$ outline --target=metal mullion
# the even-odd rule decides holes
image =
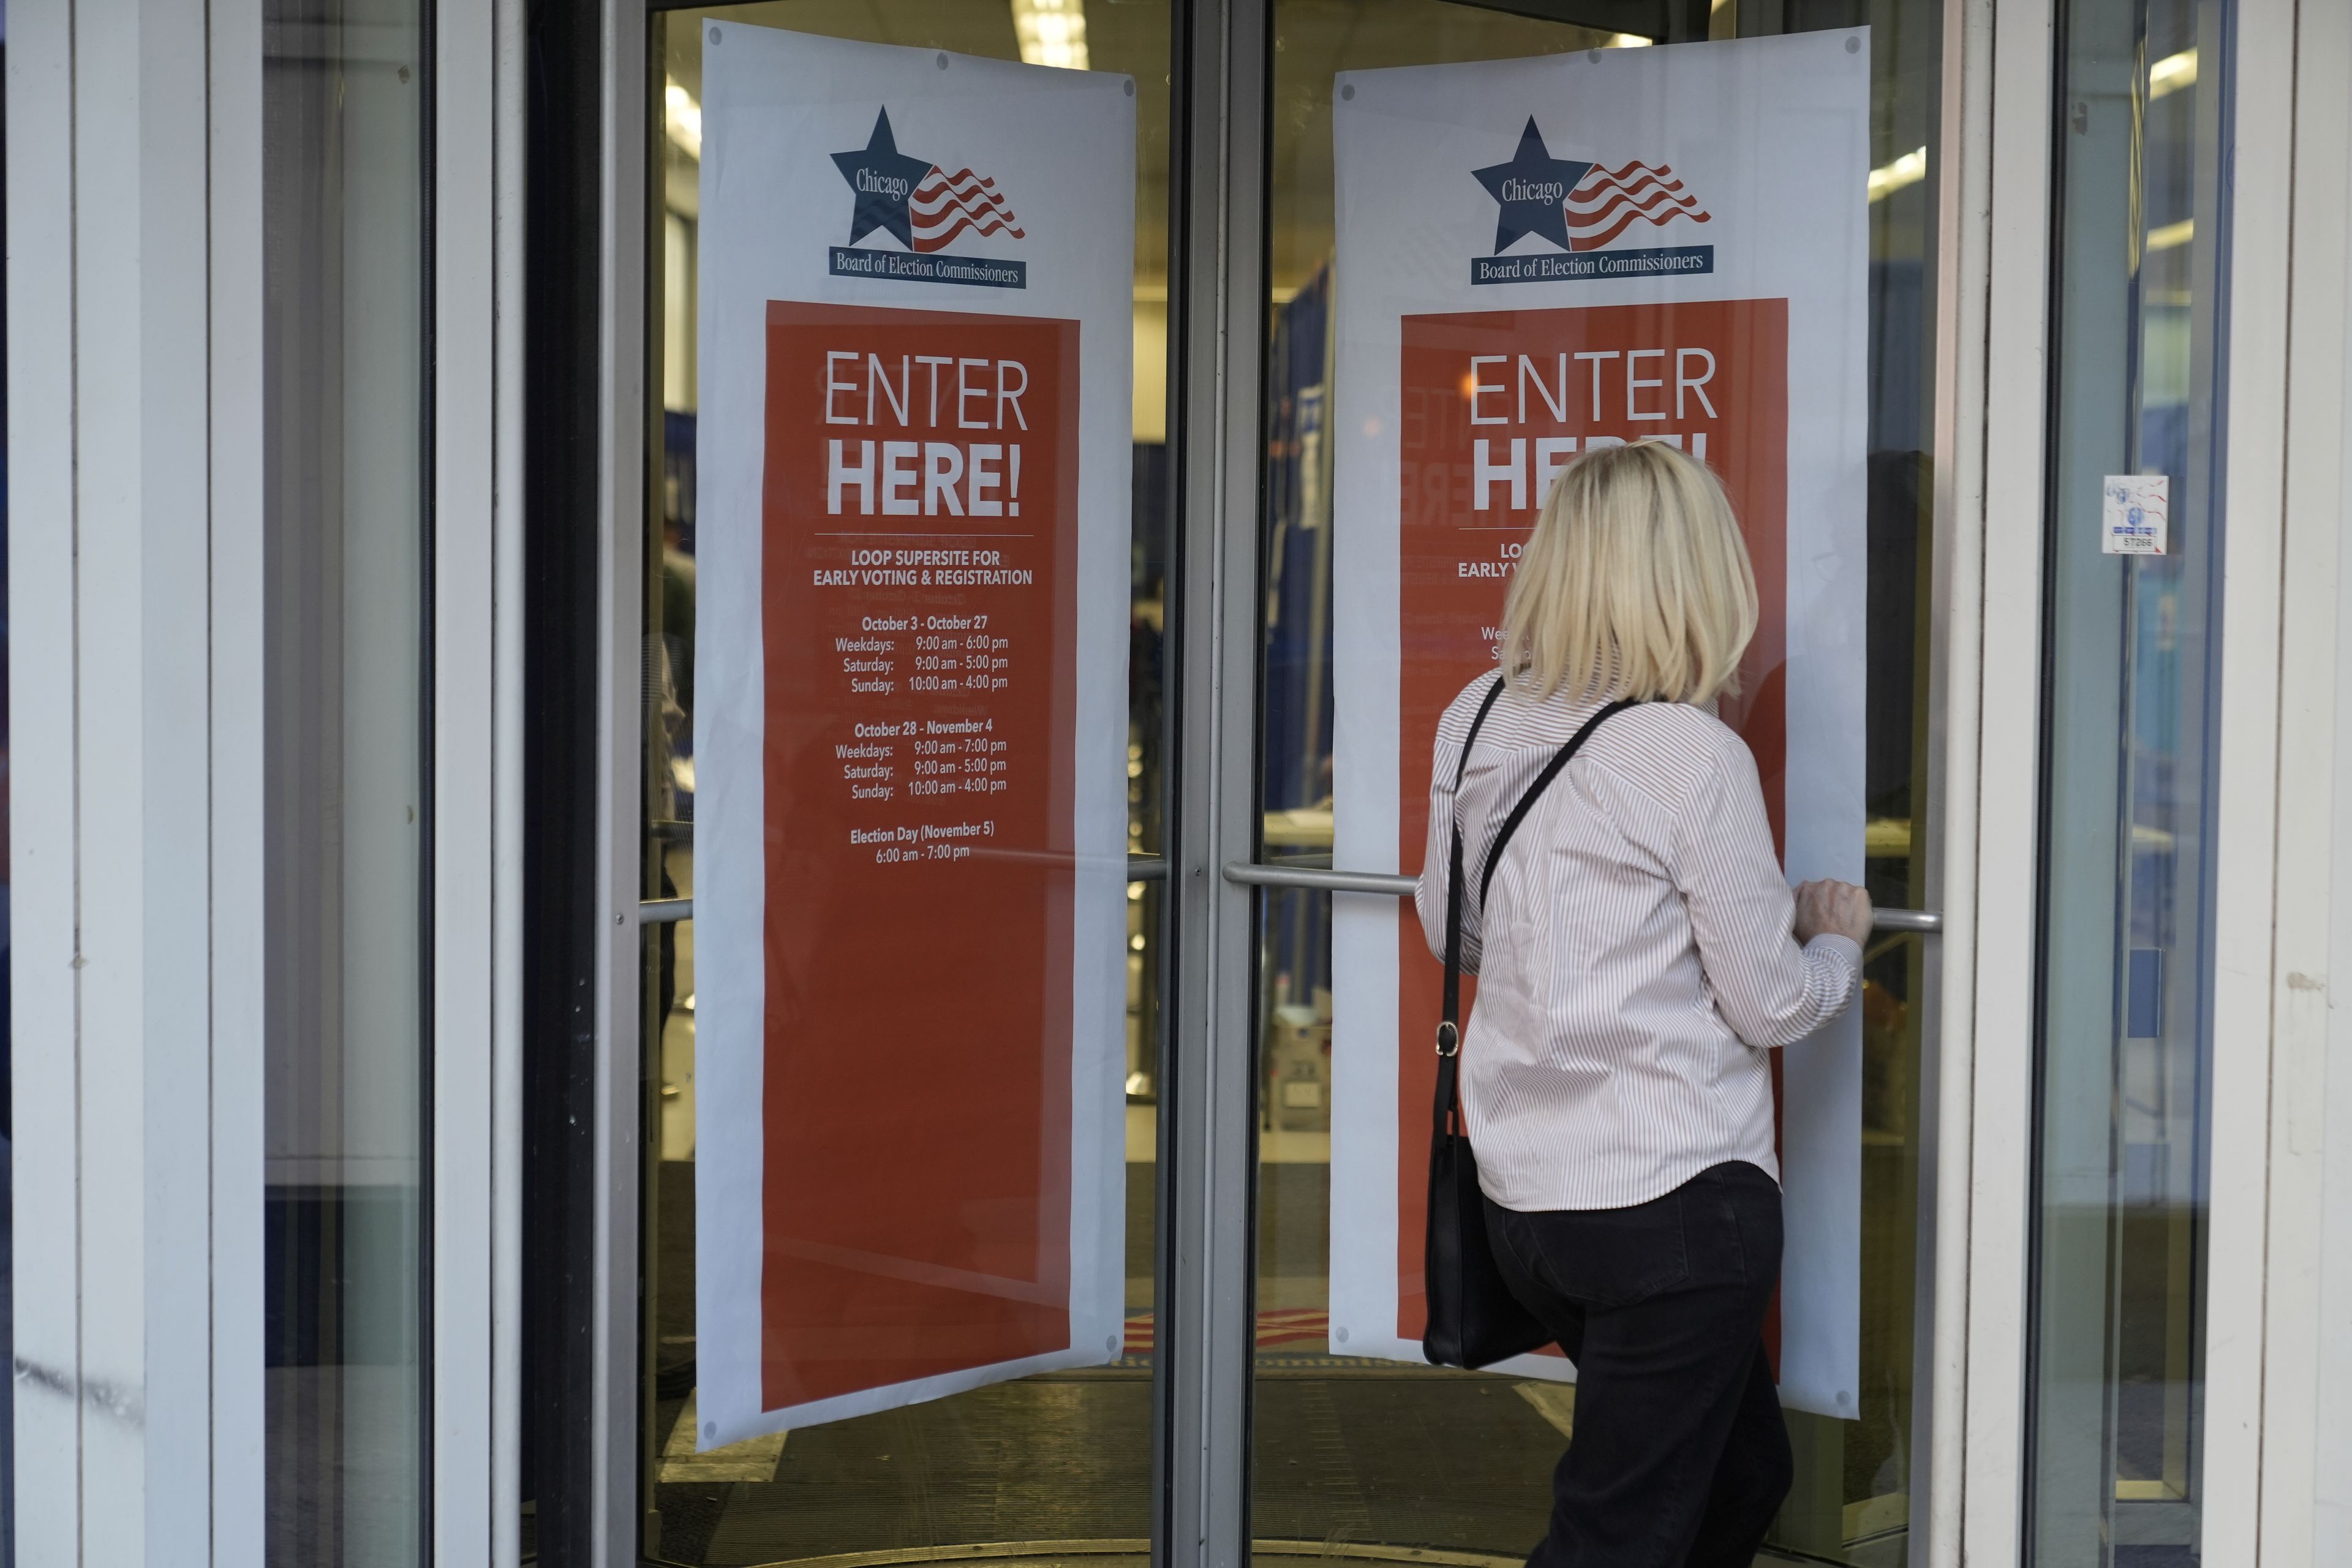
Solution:
[[[1265,152],[1269,41],[1267,0],[1200,0],[1184,14],[1179,51],[1181,166],[1173,263],[1181,354],[1175,402],[1181,420],[1178,485],[1172,757],[1180,759],[1169,842],[1173,966],[1161,1131],[1157,1562],[1166,1568],[1239,1568],[1247,1561],[1255,1162],[1254,892],[1221,875],[1226,861],[1249,858],[1255,847],[1260,421],[1265,338]]]
[[[1950,371],[1939,371],[1936,613],[1946,682],[1941,905],[1948,922],[1937,1068],[1935,1289],[1930,1565],[2016,1557],[2021,1542],[2027,1283],[2040,879],[2043,542],[2054,147],[2057,143],[2053,0],[2002,1],[1969,0],[1954,26],[1967,57],[1959,70],[1958,155],[1939,193],[1959,263],[1937,331],[1956,351]]]
[[[641,1129],[640,927],[629,917],[641,900],[645,441],[644,307],[646,188],[646,11],[642,0],[604,0],[598,10],[602,161],[597,238],[598,528],[601,564],[596,613],[603,627],[598,687],[597,921],[600,942],[596,1005],[594,1196],[589,1457],[590,1563],[597,1568],[637,1562],[642,1517],[638,1486]]]

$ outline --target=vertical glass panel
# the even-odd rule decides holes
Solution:
[[[266,1061],[268,1552],[272,1565],[414,1563],[421,1559],[424,1317],[425,994],[424,872],[431,826],[425,740],[426,505],[423,182],[425,17],[418,0],[272,0],[267,9],[264,82],[268,830]]]
[[[2075,0],[2062,9],[2059,259],[2054,279],[2055,386],[2050,525],[2043,909],[2032,1366],[2030,1559],[2049,1568],[2191,1562],[2198,1552],[2211,962],[2210,809],[2223,526],[2214,397],[2220,363],[2227,118],[2221,98],[2229,7],[2220,0]]]
[[[1150,1533],[1152,1323],[1163,881],[1149,877],[1126,887],[1125,1167],[1125,1343],[1115,1365],[1051,1373],[697,1453],[695,921],[649,927],[646,947],[642,1548],[651,1562],[700,1565],[840,1557],[874,1564],[972,1556],[1143,1563]],[[1169,548],[1167,384],[1170,9],[1167,0],[879,0],[850,7],[818,0],[766,0],[653,17],[655,220],[647,235],[650,396],[659,396],[658,463],[648,471],[646,897],[691,898],[696,873],[694,730],[697,580],[697,282],[704,30],[709,20],[1134,77],[1137,128],[1133,280],[1132,543],[1129,575],[1128,835],[1129,853],[1149,862],[1160,854],[1164,794],[1161,633]],[[841,207],[814,218],[829,243],[849,237],[847,191]],[[877,1094],[889,1094],[890,1042],[872,1040]],[[900,136],[900,152],[950,159],[957,153]],[[1068,314],[1044,294],[1027,301],[1037,316]]]
[[[10,651],[5,613],[0,611],[0,1217],[6,1229],[0,1236],[0,1355],[15,1365],[13,1323],[13,906],[7,835],[11,813],[8,780],[9,709],[6,689]],[[0,1568],[14,1568],[15,1478],[14,1378],[0,1394]],[[0,563],[7,557],[9,510],[5,485],[0,483]],[[0,476],[6,472],[7,441],[0,433]],[[0,598],[5,598],[6,566],[0,564]],[[0,313],[7,309],[6,285],[0,281]],[[5,217],[0,216],[0,247],[5,247]],[[0,112],[5,112],[5,87],[0,85]],[[5,65],[5,40],[0,40],[0,65]],[[0,416],[5,416],[5,395],[0,395]]]
[[[1332,288],[1348,263],[1336,255],[1332,95],[1338,72],[1645,46],[1631,25],[1692,43],[1867,24],[1871,29],[1867,574],[1865,863],[1872,895],[1885,908],[1925,904],[1927,660],[1936,277],[1934,131],[1939,111],[1941,12],[1935,0],[1816,7],[1730,0],[1692,8],[1559,4],[1488,6],[1436,0],[1276,0],[1269,212],[1272,306],[1266,440],[1261,776],[1264,858],[1304,866],[1330,866],[1334,836],[1332,658],[1330,397]],[[1548,1526],[1550,1472],[1573,1428],[1573,1389],[1562,1384],[1333,1355],[1330,1337],[1331,898],[1324,893],[1267,890],[1261,925],[1257,1337],[1254,1515],[1258,1555],[1432,1547],[1499,1563],[1520,1561]],[[1880,936],[1864,952],[1860,1377],[1852,1419],[1787,1413],[1798,1475],[1770,1544],[1815,1560],[1879,1565],[1906,1560],[1910,1515],[1923,984],[1929,954],[1919,936]]]

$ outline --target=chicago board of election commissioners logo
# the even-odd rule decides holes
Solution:
[[[1025,289],[1026,263],[1020,260],[950,254],[945,247],[961,237],[1026,238],[1020,221],[994,180],[964,166],[950,174],[936,163],[899,153],[886,107],[880,110],[865,148],[832,153],[831,158],[854,195],[848,245],[831,247],[829,271],[836,276]],[[898,240],[903,252],[878,247],[858,248],[859,242],[878,232]]]
[[[1677,223],[1706,224],[1711,216],[1668,165],[1629,161],[1613,169],[1598,161],[1554,158],[1550,153],[1532,115],[1510,160],[1471,172],[1498,205],[1493,255],[1473,258],[1473,284],[1580,279],[1713,271],[1712,246],[1608,248],[1626,235]],[[1530,234],[1551,244],[1559,254],[1535,249],[1517,255],[1503,254]]]

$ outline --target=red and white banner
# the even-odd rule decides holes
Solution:
[[[1861,31],[1343,74],[1334,95],[1338,178],[1335,622],[1336,863],[1416,872],[1425,841],[1431,746],[1439,712],[1475,673],[1494,668],[1507,582],[1552,476],[1579,451],[1604,442],[1667,440],[1706,459],[1723,479],[1747,534],[1762,598],[1761,626],[1724,715],[1753,750],[1790,877],[1863,879],[1868,41]],[[1420,1360],[1428,1116],[1441,976],[1408,903],[1346,897],[1335,900],[1331,1316],[1333,1353]],[[1780,1339],[1782,1398],[1793,1407],[1850,1416],[1858,1411],[1861,1040],[1858,1009],[1780,1055],[1786,1252]],[[1571,1376],[1557,1355],[1510,1363],[1523,1375]]]
[[[706,18],[700,211],[697,792],[697,1320],[700,1447],[887,1408],[1035,1371],[1116,1360],[1122,1330],[1126,654],[1129,484],[1133,99],[1129,79],[808,37]]]

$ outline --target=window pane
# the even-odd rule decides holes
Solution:
[[[2211,932],[2212,676],[2218,656],[2222,521],[2214,409],[2221,294],[2220,170],[2229,134],[2217,93],[2228,7],[2217,0],[2079,0],[2063,7],[2059,260],[2055,275],[2056,385],[2050,546],[2042,993],[2041,997],[2030,1495],[2031,1556],[2049,1567],[2192,1562],[2198,1548]],[[2169,510],[2157,530],[2147,526],[2151,493]]]
[[[1261,1557],[1291,1541],[1351,1540],[1521,1558],[1547,1527],[1550,1472],[1574,1423],[1570,1386],[1332,1355],[1329,1337],[1330,1098],[1333,1094],[1330,896],[1269,889],[1263,900],[1255,1526]],[[1599,7],[1449,5],[1443,0],[1279,0],[1275,9],[1270,218],[1272,316],[1266,435],[1262,789],[1265,858],[1329,866],[1334,836],[1332,752],[1334,631],[1331,613],[1330,301],[1348,263],[1336,255],[1332,95],[1339,71],[1537,56],[1643,43],[1632,36],[1529,16],[1591,15]],[[1888,908],[1924,905],[1926,659],[1936,245],[1932,134],[1938,118],[1940,8],[1933,0],[1884,0],[1810,17],[1815,26],[1871,26],[1868,484],[1865,866],[1873,897]],[[1833,1562],[1899,1563],[1907,1549],[1917,1225],[1923,940],[1893,935],[1867,949],[1863,995],[1860,1383],[1852,1420],[1788,1412],[1798,1474],[1771,1544]],[[1798,8],[1724,3],[1709,8],[1708,37],[1801,31]]]
[[[422,1088],[426,1062],[423,880],[430,819],[424,743],[425,445],[422,12],[416,0],[270,0],[264,83],[268,793],[266,1105],[268,1562],[276,1565],[415,1563],[422,1554],[422,1232],[425,1217]]]
[[[646,1115],[643,1476],[646,1554],[677,1564],[751,1563],[989,1542],[1086,1542],[1090,1560],[1145,1559],[1150,1530],[1152,1317],[1162,881],[1126,888],[1125,1127],[1125,1347],[1116,1365],[1042,1374],[697,1454],[695,921],[649,929],[644,977]],[[704,22],[728,23],[1132,75],[1137,128],[1133,283],[1132,544],[1129,577],[1128,838],[1131,854],[1160,854],[1163,801],[1161,646],[1168,544],[1167,316],[1168,106],[1171,17],[1166,0],[894,0],[854,8],[794,0],[658,15],[650,39],[662,86],[658,144],[659,228],[647,238],[653,262],[649,369],[662,401],[661,448],[647,544],[648,773],[645,895],[692,897],[696,873],[694,726],[697,582],[697,279]],[[872,1039],[878,1096],[889,1095],[890,1042]],[[828,243],[847,237],[846,205],[821,217]],[[1041,317],[1068,313],[1044,295],[1030,302]],[[951,155],[901,138],[901,153]]]

